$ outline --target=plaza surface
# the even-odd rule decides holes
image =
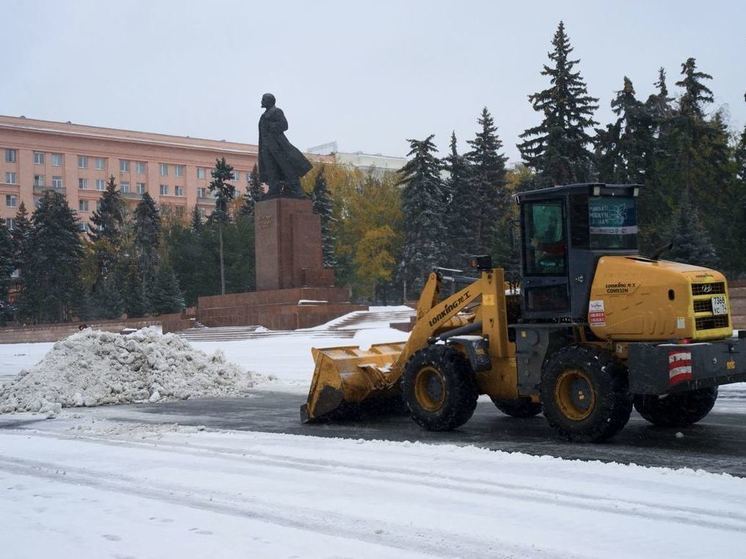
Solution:
[[[189,343],[208,352],[218,348],[245,370],[261,374],[259,386],[248,397],[67,409],[52,421],[33,414],[0,415],[0,548],[7,557],[73,556],[80,557],[542,557],[740,557],[746,538],[746,484],[744,464],[746,392],[741,384],[724,388],[712,414],[698,425],[680,431],[652,428],[635,414],[626,429],[609,444],[569,445],[554,440],[542,417],[519,421],[499,414],[488,400],[481,399],[474,418],[455,433],[423,433],[408,418],[394,416],[348,423],[305,426],[298,422],[298,406],[304,401],[313,366],[309,348],[403,340],[407,335],[386,326],[409,315],[406,308],[373,309],[307,331],[279,332],[221,329],[196,332]],[[0,345],[0,383],[43,357],[52,344]]]

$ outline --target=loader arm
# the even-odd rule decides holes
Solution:
[[[430,274],[418,300],[416,321],[407,341],[403,343],[376,344],[365,350],[355,346],[313,349],[315,368],[307,402],[301,409],[301,417],[304,422],[330,417],[352,405],[375,402],[399,397],[399,383],[407,362],[414,353],[428,345],[434,336],[473,322],[477,319],[482,322],[481,333],[489,339],[491,356],[506,357],[509,351],[508,346],[503,272],[500,268],[482,272],[475,281],[447,298],[438,300],[442,280],[436,272]],[[481,297],[479,308],[473,313],[457,317],[469,305],[473,306]]]
[[[431,272],[423,289],[417,307],[417,320],[401,353],[390,369],[390,382],[396,383],[403,373],[405,365],[414,352],[428,345],[428,340],[438,332],[448,328],[449,322],[460,312],[483,295],[485,287],[485,274],[464,288],[440,302],[438,297],[441,285],[440,276],[435,272]],[[473,314],[468,322],[475,320]],[[456,327],[462,324],[452,324]]]

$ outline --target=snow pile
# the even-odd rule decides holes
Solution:
[[[252,378],[227,361],[221,351],[217,351],[211,356],[195,349],[180,337],[172,334],[162,335],[156,328],[147,328],[127,336],[87,329],[56,343],[40,362],[30,369],[21,371],[18,377],[0,389],[0,413],[27,411],[55,414],[63,407],[91,406],[195,397],[211,397],[244,395],[253,384]]]

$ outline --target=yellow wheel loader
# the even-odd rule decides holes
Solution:
[[[587,442],[603,441],[620,431],[628,421],[633,405],[644,418],[656,425],[682,427],[703,419],[715,404],[718,385],[746,380],[746,339],[733,336],[725,276],[711,269],[640,256],[637,249],[637,201],[640,185],[575,184],[517,194],[520,207],[522,274],[519,292],[507,292],[502,269],[493,268],[487,256],[474,259],[479,277],[457,277],[454,271],[434,270],[424,286],[416,310],[416,319],[407,342],[372,345],[369,349],[346,347],[314,349],[315,370],[307,402],[300,410],[303,422],[337,418],[358,407],[403,402],[414,420],[428,430],[452,430],[464,424],[473,414],[479,394],[489,395],[499,410],[514,417],[530,417],[542,412],[553,430],[564,439]]]

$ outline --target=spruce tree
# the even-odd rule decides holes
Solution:
[[[653,118],[646,106],[637,99],[633,83],[625,75],[622,89],[616,92],[616,96],[611,102],[612,111],[618,116],[616,122],[607,126],[606,130],[597,130],[595,142],[597,156],[596,161],[599,178],[602,182],[625,183],[644,183],[650,169],[654,144],[653,140],[654,126]]]
[[[141,317],[150,312],[150,304],[148,296],[149,289],[145,287],[146,283],[136,260],[131,258],[124,281],[123,290],[123,307],[129,318],[136,317]],[[152,290],[156,275],[153,275],[153,282],[148,284]]]
[[[0,220],[0,306],[7,301],[9,289],[11,281],[11,276],[15,268],[15,264],[14,247],[12,237],[5,224],[4,221]]]
[[[410,147],[409,160],[403,168],[399,170],[399,184],[403,185],[401,196],[405,238],[402,256],[401,271],[402,278],[406,283],[407,297],[415,295],[421,289],[428,275],[434,267],[443,263],[446,258],[443,185],[440,175],[440,162],[434,155],[436,148],[433,142],[433,134],[422,140],[409,139]]]
[[[4,325],[9,320],[13,319],[13,308],[8,300],[9,291],[12,279],[11,276],[16,267],[15,264],[14,245],[10,233],[7,229],[4,222],[0,219],[0,325]]]
[[[741,134],[736,146],[734,157],[736,168],[736,173],[737,179],[743,183],[742,186],[746,188],[746,126]]]
[[[19,270],[23,268],[23,264],[28,255],[29,249],[28,249],[32,226],[25,205],[22,201],[17,211],[15,218],[15,223],[11,234],[14,250],[14,265]]]
[[[708,267],[715,267],[717,263],[716,251],[700,219],[698,209],[692,202],[686,190],[684,190],[679,207],[674,216],[672,230],[672,240],[673,246],[667,257],[673,261]]]
[[[159,249],[161,241],[161,220],[160,213],[151,196],[146,191],[137,206],[134,213],[134,248],[138,261],[138,265],[146,290],[155,278],[155,274],[159,264]]]
[[[91,220],[91,230],[88,235],[91,241],[95,242],[101,240],[105,240],[117,248],[121,241],[125,217],[125,203],[117,186],[113,174],[107,182],[106,187],[100,200],[100,205],[93,213]]]
[[[24,318],[33,322],[58,322],[72,319],[76,308],[80,301],[81,291],[79,282],[81,261],[83,253],[76,214],[69,207],[63,194],[49,189],[43,195],[31,219],[32,227],[28,248],[28,254],[22,271],[24,279],[18,302],[19,314]]]
[[[657,128],[660,129],[661,124],[670,118],[673,111],[671,103],[673,100],[669,95],[666,79],[666,71],[662,66],[658,72],[658,78],[654,85],[656,92],[650,95],[645,103],[648,112],[651,116]]]
[[[216,159],[216,165],[211,172],[212,179],[208,186],[209,190],[215,196],[215,209],[213,213],[210,217],[211,221],[215,221],[223,223],[230,221],[229,208],[230,203],[235,197],[236,190],[234,185],[229,182],[233,180],[233,173],[234,169],[224,158]]]
[[[204,224],[201,211],[200,211],[199,207],[195,205],[192,212],[191,223],[191,228],[193,232],[199,233],[203,230]]]
[[[312,195],[313,205],[313,211],[320,216],[322,241],[323,266],[327,268],[334,268],[336,265],[335,248],[335,239],[332,232],[333,212],[332,201],[327,188],[327,184],[324,172],[324,167],[322,166],[315,178],[314,186]]]
[[[91,218],[91,229],[88,235],[93,245],[98,267],[97,275],[91,286],[91,292],[89,296],[90,316],[96,318],[117,318],[123,313],[123,305],[119,291],[120,285],[123,254],[123,246],[125,234],[125,203],[116,184],[113,174],[108,181],[98,206]]]
[[[246,191],[243,197],[243,202],[239,210],[239,215],[246,217],[252,217],[254,214],[256,201],[257,202],[261,200],[263,193],[259,179],[257,167],[255,164],[251,171],[247,177],[247,184]]]
[[[702,82],[705,80],[712,80],[712,76],[697,70],[695,58],[689,57],[682,65],[682,69],[681,73],[684,77],[675,84],[683,88],[684,92],[679,101],[679,111],[682,115],[702,119],[704,116],[704,108],[706,104],[712,103],[714,99],[712,91]]]
[[[472,186],[470,165],[465,156],[458,154],[456,132],[452,132],[450,143],[450,151],[441,164],[449,176],[444,182],[444,188],[447,207],[446,215],[447,265],[459,268],[466,267],[467,257],[475,252],[473,242],[476,235],[476,225],[479,220],[481,212],[478,197],[474,194]]]
[[[666,179],[668,162],[671,158],[668,151],[672,119],[674,109],[667,85],[665,68],[659,68],[658,78],[654,84],[656,91],[650,95],[644,104],[644,110],[650,120],[651,145],[646,160],[644,186],[640,193],[638,207],[638,220],[640,227],[640,247],[642,253],[652,253],[670,240],[667,230],[667,226],[675,206],[674,200],[676,195],[671,189],[671,183]]]
[[[198,296],[207,295],[214,295],[219,293],[220,287],[217,252],[217,242],[212,242],[216,236],[212,228],[204,228],[201,224],[199,232],[181,223],[175,222],[164,228],[164,242],[169,258],[169,263],[177,277],[188,306],[196,305]]]
[[[175,274],[172,268],[168,265],[163,264],[159,269],[150,299],[153,310],[156,314],[167,314],[181,312],[184,308],[184,300]]]
[[[478,120],[480,128],[474,139],[468,142],[472,149],[465,156],[470,165],[470,176],[471,194],[477,201],[476,221],[474,225],[474,234],[471,239],[474,254],[492,254],[497,231],[501,229],[508,214],[509,195],[506,189],[506,177],[505,163],[507,159],[501,152],[502,144],[496,133],[494,122],[489,112],[485,106]],[[506,254],[493,256],[505,257]]]
[[[587,181],[592,177],[592,155],[588,148],[592,141],[586,130],[598,123],[592,119],[598,100],[588,95],[586,85],[579,72],[574,69],[579,60],[568,58],[573,50],[561,20],[552,42],[554,50],[548,54],[552,65],[544,65],[541,74],[549,77],[551,84],[549,88],[529,96],[533,109],[542,114],[543,119],[540,125],[528,129],[520,136],[524,140],[518,147],[526,164],[536,171],[538,186]]]
[[[730,211],[733,198],[732,189],[733,173],[728,132],[719,114],[715,114],[711,119],[706,116],[707,107],[713,100],[713,93],[703,82],[712,79],[710,75],[697,70],[696,61],[691,57],[682,64],[682,79],[676,84],[683,89],[677,108],[666,125],[665,132],[660,141],[662,145],[661,170],[663,174],[661,178],[662,188],[672,208],[684,190],[692,205],[698,209],[701,220],[715,242],[717,248],[724,249],[730,236],[722,216]],[[730,250],[721,250],[719,255],[731,258]],[[728,267],[732,264],[726,261]]]
[[[120,318],[125,311],[125,304],[121,282],[118,274],[111,273],[105,276],[99,276],[92,287],[88,297],[88,308],[87,312],[88,318],[97,319],[115,319]]]
[[[231,220],[228,211],[229,204],[235,198],[235,186],[227,182],[233,179],[233,167],[226,162],[225,158],[221,158],[216,160],[215,168],[211,172],[212,180],[209,185],[209,189],[215,197],[215,209],[210,218],[211,223],[217,223],[219,240],[219,261],[221,294],[225,295],[225,268],[223,234],[223,226]]]

